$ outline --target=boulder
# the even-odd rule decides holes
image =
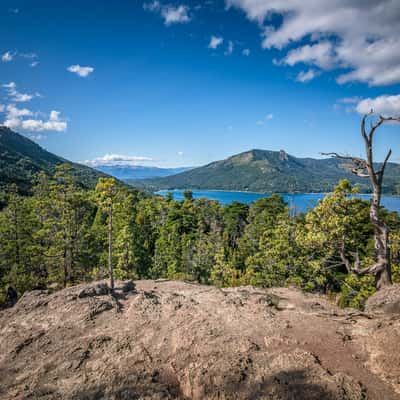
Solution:
[[[367,300],[365,310],[369,313],[374,313],[392,315],[400,315],[400,285],[396,284],[390,286],[382,288],[374,294]]]

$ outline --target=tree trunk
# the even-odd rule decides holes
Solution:
[[[67,287],[68,277],[68,273],[67,256],[67,251],[66,247],[64,247],[63,254],[63,272],[64,270],[63,279],[63,287],[65,288]]]
[[[392,284],[390,257],[389,230],[386,224],[379,218],[380,196],[380,190],[375,188],[374,191],[370,212],[370,218],[374,228],[375,250],[375,256],[376,262],[372,270],[374,275],[376,288],[379,289]]]
[[[111,203],[110,207],[109,220],[109,250],[108,259],[109,269],[110,287],[112,291],[114,290],[114,286],[113,267],[112,263],[113,243],[113,207]]]

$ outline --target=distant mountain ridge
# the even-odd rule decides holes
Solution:
[[[34,183],[34,177],[38,172],[43,171],[49,174],[53,174],[55,166],[65,163],[72,165],[72,170],[78,181],[83,187],[90,188],[95,187],[98,179],[107,175],[86,166],[74,163],[47,151],[33,141],[22,135],[17,133],[6,127],[0,125],[0,189],[8,184],[15,183],[22,193],[29,193]]]
[[[249,191],[268,193],[279,193],[314,192],[318,193],[331,191],[340,179],[348,179],[351,183],[359,186],[361,191],[366,193],[371,190],[368,179],[359,178],[350,173],[345,167],[343,161],[333,158],[318,159],[308,158],[298,158],[290,155],[283,151],[274,151],[254,149],[235,155],[223,160],[213,162],[207,165],[168,177],[131,182],[136,186],[149,190],[172,189],[205,189],[216,190]],[[400,164],[389,163],[386,170],[383,189],[385,193],[400,194]]]
[[[141,166],[119,165],[107,165],[101,166],[95,166],[95,169],[102,172],[115,177],[118,179],[123,180],[149,179],[153,178],[164,177],[177,174],[192,169],[191,167],[168,168],[164,168],[148,166]]]

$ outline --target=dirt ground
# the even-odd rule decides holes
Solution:
[[[116,399],[269,399],[273,400],[370,399],[388,400],[400,398],[400,313],[369,313],[340,309],[321,296],[308,294],[289,288],[263,290],[250,287],[225,289],[173,281],[138,281],[133,284],[118,282],[117,299],[109,295],[103,283],[76,286],[53,294],[37,291],[25,294],[15,307],[0,312],[0,399]]]

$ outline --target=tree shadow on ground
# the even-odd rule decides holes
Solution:
[[[224,388],[220,386],[213,391],[212,387],[208,387],[204,399],[255,400],[334,400],[339,399],[343,400],[347,399],[346,394],[338,391],[334,392],[322,384],[310,382],[310,378],[306,370],[287,370],[271,376],[261,382],[248,385],[245,384],[234,387],[230,386]],[[159,400],[164,399],[168,400],[171,399],[190,400],[190,398],[184,396],[179,385],[178,381],[161,382],[158,378],[154,381],[140,382],[140,384],[129,384],[127,383],[112,390],[113,384],[108,385],[104,384],[97,387],[85,389],[73,396],[73,400],[104,400],[108,399],[117,400],[140,400],[149,399]]]

